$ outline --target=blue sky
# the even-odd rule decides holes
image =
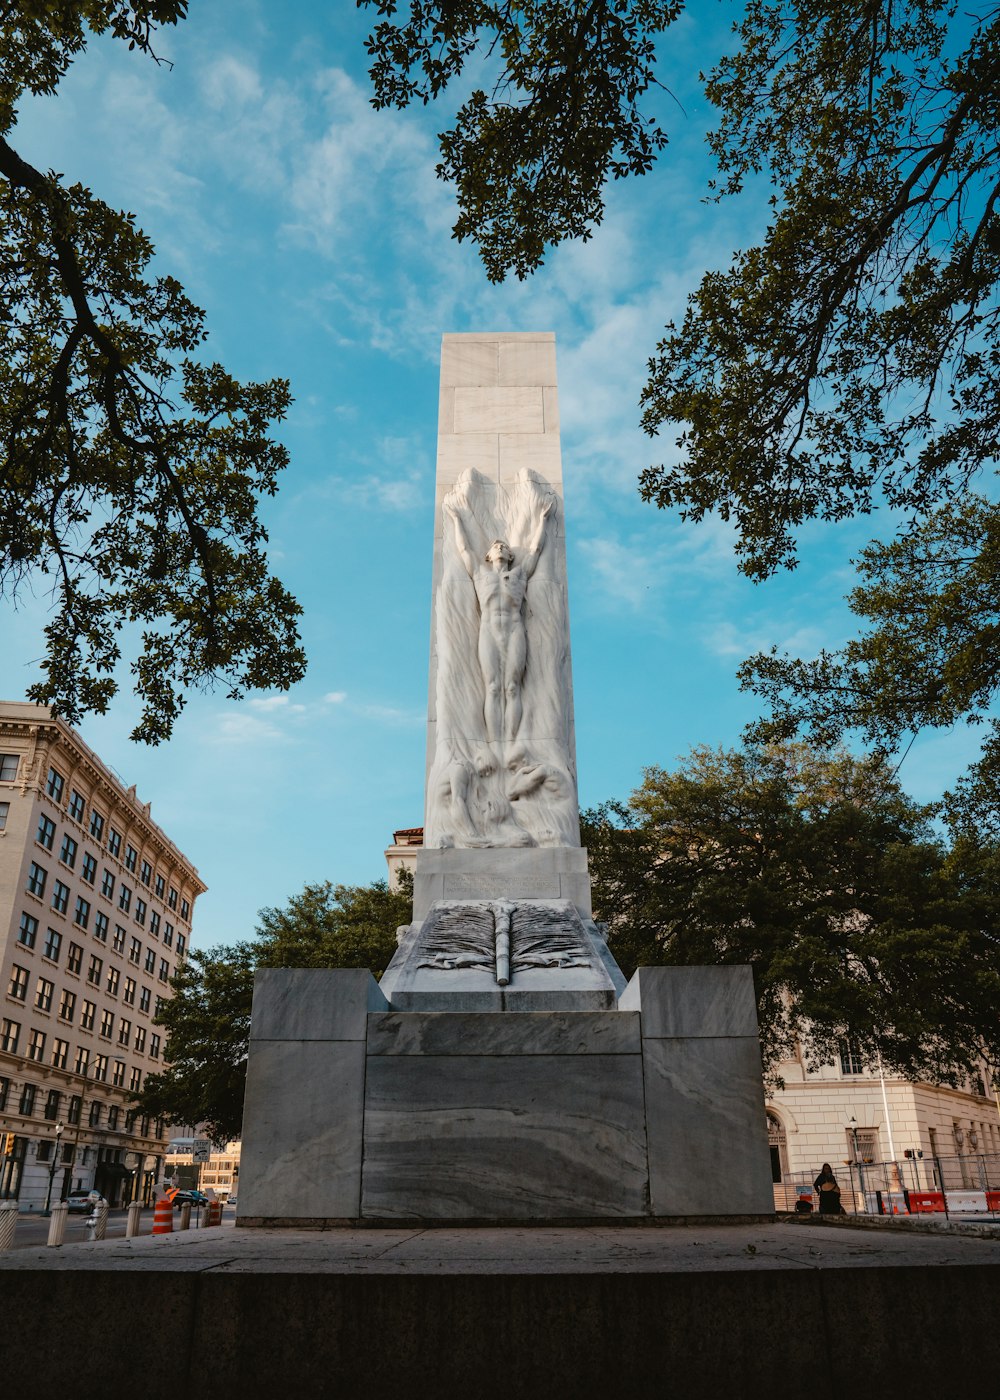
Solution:
[[[126,690],[107,716],[85,721],[82,735],[140,795],[211,887],[196,909],[195,940],[203,946],[248,935],[262,906],[282,904],[308,881],[366,882],[384,874],[383,852],[394,828],[422,823],[438,356],[444,331],[555,330],[558,347],[580,794],[583,805],[629,794],[647,763],[667,766],[697,743],[732,744],[758,707],[733,678],[742,657],[773,642],[802,656],[842,642],[852,629],[843,596],[852,581],[851,558],[872,531],[871,521],[805,529],[799,570],[758,587],[737,575],[728,526],[687,526],[639,502],[635,480],[643,466],[670,457],[670,441],[649,442],[637,427],[647,357],[702,273],[760,234],[763,203],[754,193],[721,207],[703,202],[711,167],[703,136],[711,119],[696,79],[725,41],[726,8],[700,0],[664,40],[659,109],[672,143],[650,176],[611,187],[605,221],[590,243],[558,249],[531,281],[490,288],[472,247],[452,241],[453,195],[434,175],[437,131],[450,123],[448,105],[395,114],[371,109],[363,41],[373,19],[350,4],[194,0],[189,21],[160,37],[161,67],[111,41],[97,42],[73,67],[56,98],[25,103],[13,141],[23,155],[135,213],[168,270],[207,311],[208,354],[242,378],[290,377],[296,402],[281,435],[293,455],[278,498],[264,506],[275,570],[302,602],[309,674],[292,692],[231,704],[216,696],[192,696],[169,745],[147,751],[127,740],[137,707]],[[899,776],[917,798],[935,798],[972,756],[972,736],[964,730],[918,739]],[[5,617],[4,698],[18,698],[33,678],[47,606],[41,591]]]

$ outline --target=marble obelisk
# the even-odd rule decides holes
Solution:
[[[264,969],[256,974],[250,1037],[239,1225],[326,1225],[350,1222],[636,1220],[674,1216],[767,1213],[772,1205],[753,982],[750,968],[640,967],[627,985],[591,915],[587,853],[580,847],[554,336],[545,333],[446,335],[443,340],[435,520],[425,839],[416,864],[413,923],[398,932],[398,949],[379,983],[363,969]]]
[[[382,984],[395,1005],[424,1010],[460,1009],[450,994],[459,994],[462,1010],[607,1009],[625,983],[592,919],[586,853],[580,846],[561,460],[554,334],[541,332],[445,335],[442,346],[435,511],[424,845],[416,861],[413,925]],[[497,953],[500,926],[508,951]]]

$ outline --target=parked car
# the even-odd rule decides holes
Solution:
[[[173,1198],[173,1204],[175,1208],[180,1208],[184,1203],[189,1203],[195,1206],[200,1206],[208,1204],[208,1197],[203,1193],[198,1190],[179,1190]]]
[[[238,1203],[236,1194],[232,1194],[227,1198],[226,1205],[232,1206],[236,1206]]]
[[[79,1213],[90,1214],[96,1204],[101,1203],[104,1199],[100,1194],[92,1191],[75,1191],[68,1194],[65,1199],[70,1213]]]

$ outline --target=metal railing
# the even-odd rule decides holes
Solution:
[[[841,1192],[841,1205],[847,1213],[892,1214],[971,1214],[1000,1218],[1000,1154],[970,1153],[943,1157],[913,1156],[897,1161],[846,1162],[833,1167]],[[817,1172],[783,1173],[781,1181],[773,1184],[776,1210],[807,1213],[806,1204],[818,1211],[818,1193],[812,1188]]]

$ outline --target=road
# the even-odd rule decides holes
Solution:
[[[46,1245],[48,1235],[49,1219],[35,1213],[19,1215],[15,1231],[14,1249],[33,1248]],[[88,1217],[83,1214],[69,1214],[63,1242],[67,1246],[88,1241],[88,1232],[85,1222]],[[127,1219],[127,1209],[116,1209],[109,1212],[106,1239],[124,1237]],[[141,1212],[140,1225],[140,1234],[149,1235],[152,1231],[153,1208],[149,1207]],[[223,1209],[223,1225],[235,1223],[235,1207]],[[174,1230],[179,1228],[180,1211],[174,1211]],[[191,1229],[195,1229],[196,1223],[192,1214]]]

